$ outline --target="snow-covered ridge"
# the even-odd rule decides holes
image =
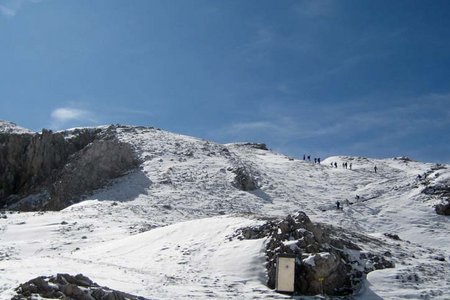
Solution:
[[[371,272],[369,278],[371,286],[358,297],[365,300],[370,293],[380,298],[447,299],[450,286],[449,266],[450,256],[450,223],[448,217],[436,215],[432,206],[442,200],[437,197],[423,192],[428,186],[445,186],[450,181],[450,167],[401,159],[374,159],[358,157],[336,156],[325,159],[321,164],[300,160],[250,145],[234,144],[224,145],[152,128],[124,126],[111,128],[111,133],[120,141],[131,145],[141,161],[138,168],[91,195],[84,201],[57,212],[21,213],[5,213],[6,219],[0,218],[0,298],[7,299],[16,285],[39,275],[50,275],[59,272],[81,272],[100,284],[150,298],[166,299],[181,298],[236,298],[245,299],[264,298],[268,295],[279,297],[263,287],[264,279],[260,277],[264,258],[260,248],[264,240],[255,240],[253,245],[236,241],[227,243],[227,236],[240,226],[251,224],[259,217],[282,217],[303,210],[312,220],[335,225],[388,241],[384,233],[397,234],[402,241],[392,243],[405,258],[395,269]],[[257,184],[255,190],[241,190],[235,183],[239,167],[248,172]],[[246,267],[245,275],[232,268],[241,264]],[[225,274],[223,278],[207,277],[216,271]],[[344,162],[352,163],[352,170],[341,167]],[[342,202],[343,210],[336,210],[336,201]],[[337,168],[331,166],[332,161],[337,163]],[[220,252],[228,248],[226,255]],[[130,263],[121,262],[122,257]]]
[[[24,134],[30,134],[34,133],[34,132],[30,130],[19,126],[14,123],[7,121],[0,120],[0,133],[5,133]]]

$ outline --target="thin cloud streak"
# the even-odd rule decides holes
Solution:
[[[90,123],[96,123],[97,119],[93,113],[86,110],[77,108],[69,107],[61,107],[56,109],[51,112],[51,120],[52,118],[51,128],[56,129],[60,129],[64,126],[70,123],[77,122],[78,124],[87,122]]]
[[[11,17],[15,16],[16,12],[16,11],[5,6],[0,4],[0,13],[5,16],[10,17]]]
[[[450,125],[449,110],[450,94],[429,94],[415,97],[395,100],[390,108],[379,107],[375,104],[367,106],[362,103],[357,103],[341,105],[331,105],[325,109],[320,109],[313,112],[306,111],[294,117],[287,109],[280,112],[273,108],[269,108],[255,113],[259,118],[246,122],[235,122],[220,131],[218,135],[230,141],[243,140],[248,141],[257,139],[261,142],[272,141],[272,147],[283,150],[291,144],[302,140],[307,144],[306,140],[327,144],[336,144],[334,151],[345,153],[376,153],[375,149],[386,148],[384,152],[398,153],[400,141],[411,141],[420,137],[425,139],[426,132],[440,132]],[[326,149],[327,155],[333,154],[333,150]],[[373,98],[370,103],[376,103]]]
[[[5,16],[8,17],[12,17],[16,16],[18,12],[22,9],[24,5],[26,5],[30,3],[34,3],[33,4],[41,2],[43,0],[9,0],[11,1],[7,1],[2,4],[0,4],[0,13]]]

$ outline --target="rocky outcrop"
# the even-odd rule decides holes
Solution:
[[[13,133],[20,134],[29,133],[33,133],[32,131],[25,128],[21,127],[16,124],[12,122],[0,120],[0,133]]]
[[[106,129],[82,129],[65,132],[55,132],[44,130],[38,134],[0,134],[0,197],[0,207],[22,210],[61,209],[80,199],[81,196],[105,185],[108,180],[119,176],[137,166],[138,162],[136,156],[130,146],[117,140],[112,133],[116,128],[112,126]]]
[[[450,216],[450,200],[446,200],[448,201],[445,203],[438,204],[435,206],[435,210],[437,214],[441,215]]]
[[[338,228],[327,225],[312,223],[306,214],[301,212],[294,216],[289,216],[281,220],[271,220],[260,226],[244,228],[237,235],[243,239],[253,239],[267,237],[266,249],[268,280],[267,284],[271,288],[275,288],[277,256],[282,255],[288,255],[296,258],[295,275],[295,293],[303,295],[314,295],[323,293],[329,295],[338,296],[351,294],[359,288],[364,277],[368,272],[378,269],[394,267],[393,262],[381,254],[375,254],[363,250]]]
[[[425,194],[441,200],[441,203],[435,205],[435,210],[437,214],[449,216],[450,214],[450,184],[449,180],[442,182],[437,183],[439,184],[430,185],[424,188],[421,192]]]
[[[243,166],[241,166],[237,168],[232,170],[236,175],[233,184],[235,187],[243,191],[251,191],[255,190],[259,188],[257,179],[256,179],[248,169]]]
[[[58,179],[52,186],[51,191],[52,199],[47,206],[47,209],[56,210],[61,209],[67,206],[66,199],[76,199],[83,195],[100,188],[106,185],[109,180],[123,175],[131,169],[137,166],[138,162],[130,145],[114,139],[110,140],[96,140],[88,145],[80,151],[74,154],[59,174]]]
[[[430,195],[446,199],[450,199],[450,182],[446,183],[448,184],[439,184],[427,187],[421,192],[427,195]]]
[[[244,143],[240,145],[250,147],[256,149],[263,150],[267,151],[268,149],[266,144],[262,143]]]
[[[43,276],[35,278],[27,282],[22,284],[15,290],[16,294],[11,300],[39,299],[61,299],[92,300],[123,300],[127,299],[132,300],[145,300],[146,298],[141,297],[99,286],[87,277],[80,274],[73,276],[66,274],[58,274],[55,276],[51,276],[47,277]]]

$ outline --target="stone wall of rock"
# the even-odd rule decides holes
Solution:
[[[450,214],[450,181],[447,180],[447,182],[440,183],[435,185],[430,185],[424,188],[421,192],[425,194],[441,200],[441,203],[435,205],[435,210],[437,214],[449,216]]]
[[[236,188],[237,188],[243,191],[253,191],[259,188],[257,179],[255,178],[249,169],[243,166],[240,166],[231,170],[236,174],[233,184]]]
[[[450,200],[447,200],[442,203],[436,205],[435,208],[436,213],[440,215],[450,216]]]
[[[11,300],[42,299],[65,299],[92,300],[146,300],[146,298],[133,295],[105,287],[102,287],[95,283],[87,277],[80,274],[73,276],[66,274],[58,274],[55,276],[43,276],[35,278],[23,284],[16,288],[16,294]]]
[[[382,255],[364,251],[356,244],[339,228],[311,222],[307,215],[301,212],[294,216],[289,216],[280,220],[271,220],[260,226],[244,228],[237,233],[240,238],[246,239],[267,238],[266,249],[268,280],[267,284],[271,288],[275,288],[277,257],[282,254],[294,256],[296,260],[295,273],[295,294],[312,295],[323,294],[337,296],[350,295],[359,288],[365,274],[376,269],[395,267],[392,261]]]
[[[68,132],[54,132],[47,130],[34,134],[12,134],[4,133],[0,134],[0,209],[5,207],[22,210],[61,209],[78,200],[80,196],[88,192],[101,187],[110,179],[117,177],[134,168],[138,163],[137,159],[130,146],[116,140],[111,132],[115,130],[113,126],[107,129],[81,129]]]
[[[52,199],[49,203],[46,208],[52,210],[58,210],[67,206],[67,199],[75,199],[89,192],[102,187],[106,185],[110,179],[116,178],[124,174],[138,165],[138,161],[130,145],[120,142],[114,138],[110,140],[96,140],[72,156],[69,161],[63,168],[59,175],[57,180],[53,183],[51,190]]]

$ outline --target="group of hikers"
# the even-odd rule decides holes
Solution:
[[[335,202],[337,211],[338,210],[342,210],[344,208],[339,200]],[[352,164],[351,162],[348,166],[346,163],[341,164],[347,169],[347,167],[349,167],[350,171],[352,168]],[[358,203],[361,199],[362,198],[358,195],[356,195],[355,199]],[[332,161],[331,166],[337,168],[337,163]],[[374,171],[376,174],[378,169],[376,165],[375,164],[374,169]],[[422,176],[420,175],[417,176],[418,180],[421,180]],[[345,203],[350,204],[354,204],[350,202],[349,202],[347,198]]]
[[[352,170],[352,163],[343,162],[342,165],[343,168]],[[338,165],[337,162],[332,162],[330,163],[331,167],[337,168]]]
[[[352,166],[353,168],[351,161],[350,163],[346,162],[343,162],[342,165],[343,168],[352,170]],[[304,154],[303,156],[303,160],[306,161],[306,160],[311,161],[311,156],[309,155]],[[318,158],[313,158],[315,164],[319,164],[321,163],[321,159],[320,157]],[[330,163],[331,167],[337,168],[338,166],[337,162],[332,162]],[[374,168],[374,172],[377,173],[377,167],[375,164]]]
[[[342,168],[348,169],[352,170],[353,164],[352,166],[352,162],[348,163],[349,162],[342,162]],[[343,209],[343,207],[340,201],[336,201],[336,209],[341,210]],[[311,161],[311,156],[309,155],[304,154],[303,156],[303,160],[306,161]],[[320,164],[321,162],[320,156],[319,158],[313,158],[315,164]],[[331,162],[330,165],[334,168],[338,168],[338,163],[336,162]],[[374,169],[374,171],[376,174],[378,169],[376,165],[375,164]],[[358,201],[360,200],[360,196],[357,195],[355,199]],[[346,199],[347,204],[353,204],[347,200]],[[420,181],[420,174],[418,177]]]
[[[311,157],[309,154],[307,157],[304,153],[303,158],[304,162],[306,160],[311,161]],[[314,158],[314,163],[317,164],[315,163],[319,164],[321,163],[321,161],[320,156],[319,158]]]
[[[335,202],[336,206],[337,211],[338,210],[342,210],[343,208],[343,207],[340,201],[339,200]],[[350,205],[354,203],[352,202],[351,202],[347,199],[345,199],[345,203],[346,205]],[[357,202],[361,201],[361,198],[358,194],[357,196],[356,194],[355,199]]]

